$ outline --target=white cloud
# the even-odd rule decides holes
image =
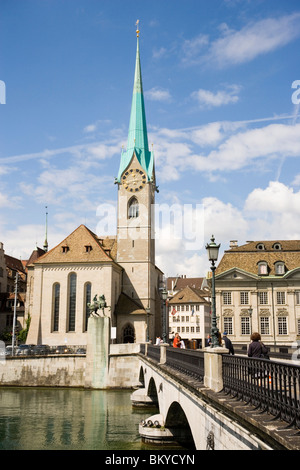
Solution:
[[[155,87],[149,90],[144,93],[145,97],[146,98],[153,101],[169,101],[171,100],[171,96],[169,91],[158,87]]]
[[[227,90],[221,90],[214,93],[208,90],[203,89],[199,89],[199,90],[192,93],[192,98],[196,100],[201,107],[206,107],[211,108],[238,102],[239,98],[238,94],[239,94],[241,87],[237,85],[231,85],[227,87]]]
[[[171,179],[179,179],[182,172],[191,171],[216,175],[222,172],[234,172],[246,168],[276,171],[284,159],[292,157],[300,157],[300,124],[275,124],[261,125],[265,120],[258,120],[251,122],[215,122],[202,126],[177,130],[164,128],[152,131],[151,140],[157,143],[154,150],[157,168],[160,181]],[[260,123],[261,127],[251,128],[256,122]]]
[[[292,180],[292,185],[295,186],[300,186],[300,174],[297,174],[294,178],[293,182]]]
[[[273,182],[271,181],[266,189],[256,188],[250,193],[245,203],[245,210],[257,212],[269,212],[282,214],[287,213],[291,213],[300,217],[300,192],[294,192],[293,188],[287,186],[279,182]]]
[[[186,168],[193,168],[199,171],[232,171],[241,169],[254,164],[259,159],[264,160],[285,157],[300,157],[300,124],[295,125],[271,124],[261,128],[252,129],[237,133],[228,137],[225,141],[221,143],[217,149],[210,152],[207,156],[201,155],[190,155],[185,159]]]
[[[250,225],[252,232],[249,239],[300,239],[300,191],[296,192],[292,188],[287,186],[282,183],[272,181],[265,189],[259,188],[254,189],[248,196],[245,202],[244,211],[245,216],[251,221]]]
[[[8,198],[5,194],[1,193],[0,194],[0,207],[9,207],[11,203],[10,202]]]
[[[210,43],[207,36],[200,35],[194,39],[184,42],[183,46],[183,50],[185,54],[184,62],[192,64],[201,61],[205,61],[210,64],[215,64],[220,67],[227,67],[234,64],[241,64],[252,60],[259,56],[273,51],[288,44],[300,35],[300,13],[296,12],[279,18],[269,18],[249,23],[238,31],[232,30],[226,24],[222,24],[220,30],[223,36]],[[207,46],[206,51],[202,50]]]

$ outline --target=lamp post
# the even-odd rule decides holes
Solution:
[[[209,260],[211,262],[212,280],[212,309],[211,330],[212,342],[211,344],[213,348],[218,347],[219,345],[218,337],[219,331],[217,327],[216,308],[215,284],[215,272],[216,268],[215,264],[217,260],[220,246],[215,244],[215,240],[212,234],[211,242],[205,246],[206,248]]]
[[[161,295],[163,302],[163,343],[166,343],[167,341],[167,334],[166,327],[167,323],[166,312],[166,302],[168,297],[168,293],[164,286]]]
[[[249,315],[250,319],[250,334],[252,334],[252,317],[253,309],[251,305],[250,306],[248,310]]]
[[[149,306],[145,308],[146,312],[146,341],[148,344],[149,340],[149,316],[151,311]]]

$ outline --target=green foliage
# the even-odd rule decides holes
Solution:
[[[27,335],[29,330],[31,319],[30,313],[29,315],[28,313],[28,317],[25,322],[26,327],[22,329],[19,333],[17,337],[19,343],[25,343],[27,338]]]

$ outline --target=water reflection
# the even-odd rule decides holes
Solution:
[[[142,411],[132,409],[130,399],[130,391],[94,391],[71,389],[9,388],[0,388],[0,450],[35,450],[39,449],[56,450],[138,450],[146,448],[141,442],[138,430],[138,423],[142,420],[155,412],[147,410]]]

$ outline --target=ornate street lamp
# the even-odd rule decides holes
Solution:
[[[250,334],[252,334],[252,317],[253,309],[251,305],[250,304],[248,311],[250,319]]]
[[[217,327],[216,308],[215,282],[215,272],[216,268],[215,264],[218,258],[220,244],[216,246],[214,237],[212,234],[211,242],[206,245],[207,252],[210,263],[211,261],[212,281],[212,310],[211,331],[212,341],[211,345],[213,348],[219,346],[218,335],[219,335],[219,331]]]
[[[161,295],[163,302],[163,343],[166,343],[167,341],[167,334],[166,327],[167,323],[166,312],[166,302],[168,297],[168,293],[164,286]]]
[[[148,343],[150,338],[149,337],[149,317],[151,310],[149,306],[145,308],[146,312],[146,342]]]

